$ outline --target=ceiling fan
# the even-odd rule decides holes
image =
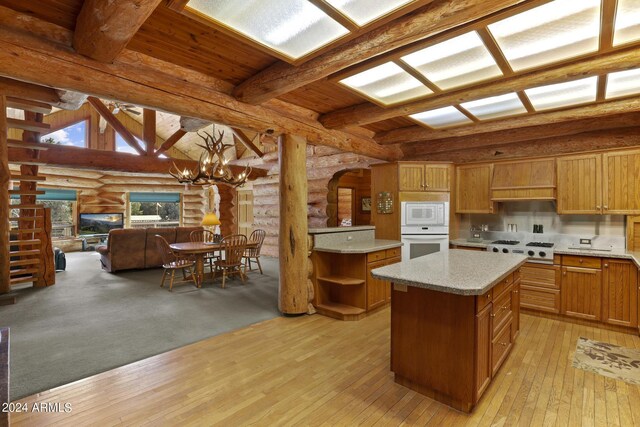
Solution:
[[[110,109],[112,109],[112,114],[117,114],[121,111],[125,111],[136,115],[140,115],[141,113],[140,112],[135,110],[136,106],[132,104],[117,102],[111,102],[109,105]]]

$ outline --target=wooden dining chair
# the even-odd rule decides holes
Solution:
[[[155,235],[157,247],[161,254],[164,269],[160,287],[164,287],[165,280],[168,272],[170,271],[170,278],[169,291],[172,291],[174,280],[176,270],[181,270],[183,275],[183,281],[175,283],[184,283],[191,281],[197,286],[195,279],[194,268],[195,270],[195,261],[191,259],[181,257],[174,252],[165,238],[159,235]],[[185,270],[190,274],[190,281],[187,277]]]
[[[196,230],[191,232],[189,237],[191,242],[198,242],[219,243],[222,241],[222,237],[220,234],[216,234],[208,230]],[[210,253],[207,253],[204,258],[205,263],[209,262],[208,263],[212,273],[214,269],[213,262],[216,260],[221,258],[220,252],[215,250]]]
[[[247,247],[243,256],[244,262],[244,271],[246,275],[248,265],[248,271],[252,271],[251,260],[255,259],[259,269],[261,275],[263,273],[259,259],[261,248],[265,238],[266,234],[265,230],[257,229],[252,232],[249,239],[250,242],[257,243],[256,247]]]
[[[242,266],[242,259],[246,249],[247,236],[237,234],[224,237],[222,241],[222,250],[224,251],[225,255],[224,259],[219,259],[214,262],[215,269],[213,273],[213,280],[219,271],[221,271],[223,275],[221,288],[225,288],[225,281],[227,276],[235,275],[239,275],[243,283],[245,282],[245,275]]]

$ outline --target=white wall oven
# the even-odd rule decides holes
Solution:
[[[402,250],[402,260],[404,261],[437,252],[443,251],[447,251],[449,246],[449,202],[437,201],[429,202],[424,201],[420,202],[401,202],[401,239],[403,243]]]

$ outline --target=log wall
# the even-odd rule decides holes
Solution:
[[[367,169],[372,164],[381,162],[369,157],[325,147],[315,146],[308,146],[306,163],[308,184],[308,199],[307,204],[308,224],[309,228],[326,227],[328,218],[327,212],[329,188],[329,183],[336,173],[346,170],[363,168]],[[254,228],[261,228],[267,232],[262,251],[263,255],[278,257],[279,206],[278,202],[279,192],[278,188],[279,178],[278,155],[276,151],[265,154],[263,158],[254,160],[252,165],[269,168],[268,176],[253,181],[252,185],[254,197]]]

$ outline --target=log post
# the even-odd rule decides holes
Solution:
[[[10,171],[8,161],[7,129],[6,114],[6,99],[4,95],[0,95],[0,293],[6,293],[10,291],[9,275],[10,265],[10,259],[9,255],[10,245],[10,221],[9,223],[10,211],[9,206],[10,202],[9,197]]]
[[[279,270],[280,274],[279,289],[279,310],[285,314],[300,314],[307,313],[309,300],[307,285],[307,234],[308,230],[307,207],[306,144],[306,139],[296,136],[286,135],[279,144],[279,164],[280,168],[279,199],[280,220],[279,227]]]

